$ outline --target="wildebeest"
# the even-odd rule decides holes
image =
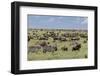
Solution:
[[[60,37],[53,37],[53,40],[60,40]]]
[[[85,55],[85,58],[87,58],[87,55]]]
[[[30,37],[28,35],[28,41],[30,41]]]
[[[72,50],[73,51],[79,50],[77,51],[79,51],[81,47],[81,44],[79,43],[77,43],[73,45]]]
[[[54,39],[52,40],[58,40],[63,41],[67,41],[66,37],[56,36],[52,38]]]
[[[30,35],[28,35],[28,41],[29,41],[34,38]]]
[[[77,37],[78,35],[78,33],[72,33],[68,35],[70,35],[70,37]]]
[[[57,34],[53,32],[49,32],[49,37],[55,37],[56,35]]]
[[[87,43],[87,40],[84,40],[83,43]]]
[[[50,46],[44,46],[43,49],[43,53],[50,52],[54,53],[54,51],[57,51],[57,46],[53,46],[49,45]]]
[[[68,47],[64,46],[61,48],[63,51],[68,51]]]
[[[47,42],[45,41],[41,42],[39,45],[42,47],[47,46]]]
[[[79,40],[81,39],[77,37],[73,37],[73,38],[70,39],[72,40]]]
[[[28,54],[30,52],[35,53],[33,52],[38,52],[41,48],[41,46],[37,45],[36,46],[32,46],[28,48]]]
[[[64,37],[60,37],[60,41],[66,41],[68,40]]]
[[[80,37],[84,38],[88,38],[88,35],[86,34],[80,34]]]
[[[77,37],[78,35],[78,33],[65,33],[61,34],[63,37]]]
[[[40,37],[39,40],[48,40],[48,38],[46,37]]]
[[[43,36],[47,38],[49,37],[49,36],[48,32],[44,33],[43,32]]]

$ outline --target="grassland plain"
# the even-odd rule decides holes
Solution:
[[[58,40],[54,41],[52,37],[48,37],[48,40],[40,40],[36,38],[32,38],[28,43],[28,50],[29,52],[29,47],[32,46],[38,45],[42,42],[44,41],[48,43],[49,41],[50,45],[55,45],[56,43],[57,47],[57,51],[53,52],[54,53],[50,52],[43,53],[42,49],[41,49],[37,52],[30,52],[26,54],[28,54],[27,57],[28,61],[35,60],[50,60],[65,59],[78,59],[87,58],[88,56],[88,42],[84,43],[84,40],[85,42],[86,38],[81,38],[79,35],[80,40],[77,41],[77,42],[81,44],[81,47],[79,51],[72,51],[72,45],[71,44],[76,41],[73,41],[71,41],[69,37],[68,39],[70,40],[65,41],[60,41]],[[55,33],[59,33],[59,35],[63,34],[64,33],[70,33],[70,34],[74,32],[75,34],[75,32],[79,34],[81,33],[82,34],[87,34],[87,31],[81,31],[77,30],[77,31],[70,30],[66,31],[68,30],[63,30],[59,32],[59,30],[42,30],[42,31],[38,29],[35,29],[35,34],[38,34],[36,35],[41,36],[45,33],[49,31],[53,31]],[[33,36],[34,29],[29,30],[31,29],[29,29],[28,34],[30,34],[30,36]],[[67,51],[63,51],[61,48],[64,46],[68,47],[68,50]]]

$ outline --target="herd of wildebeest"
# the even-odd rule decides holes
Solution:
[[[31,53],[33,56],[30,57],[33,57],[33,61],[34,59],[34,55],[35,54],[39,55],[43,54],[44,55],[48,54],[46,53],[51,53],[50,55],[54,56],[56,54],[53,54],[58,52],[56,51],[60,51],[60,53],[62,52],[64,53],[69,51],[73,53],[74,52],[79,52],[83,50],[80,48],[84,47],[83,48],[83,49],[86,48],[87,48],[88,40],[88,34],[87,30],[72,30],[56,29],[29,29],[28,32],[28,55],[31,55]],[[87,54],[86,55],[85,53],[84,58],[87,58]],[[85,49],[86,51],[88,50],[86,49]],[[66,55],[67,57],[67,52]],[[33,53],[34,53],[33,55],[32,53]],[[32,58],[31,59],[32,61]]]

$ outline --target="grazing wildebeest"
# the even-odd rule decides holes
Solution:
[[[89,56],[85,55],[85,59],[86,58]]]
[[[55,37],[57,35],[53,32],[49,32],[49,37]]]
[[[34,38],[33,37],[32,35],[28,35],[28,41],[29,41]]]
[[[60,37],[53,37],[53,40],[60,40]]]
[[[84,40],[83,43],[87,43],[87,40]]]
[[[52,45],[48,46],[44,46],[43,49],[43,53],[50,52],[54,53],[54,51],[57,51],[57,47],[55,46],[50,46]]]
[[[35,31],[34,33],[33,31],[33,35],[36,35]]]
[[[72,37],[74,36],[70,33],[64,33],[60,35],[63,37]]]
[[[36,46],[32,46],[28,48],[28,53],[33,52],[31,53],[38,52],[41,48],[41,46],[37,45]]]
[[[72,33],[71,32],[70,37],[77,37],[78,36],[77,33]]]
[[[45,41],[44,41],[40,43],[41,48],[42,47],[47,46],[47,42]]]
[[[66,41],[68,40],[64,37],[60,37],[60,41]]]
[[[72,50],[73,51],[77,51],[75,50],[79,51],[81,47],[81,44],[79,43],[77,43],[73,45]]]
[[[48,38],[46,37],[40,37],[39,40],[48,40]]]
[[[68,47],[65,46],[61,48],[63,51],[68,51]]]
[[[88,35],[86,34],[80,34],[80,37],[83,38],[88,38]]]
[[[48,33],[44,33],[43,36],[47,38],[49,37],[49,34]]]
[[[79,40],[81,39],[77,37],[73,37],[73,38],[70,39],[72,40]]]
[[[28,41],[30,41],[30,37],[28,35]]]

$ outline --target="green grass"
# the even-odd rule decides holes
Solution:
[[[80,49],[80,51],[76,51],[72,52],[71,50],[65,51],[60,50],[56,52],[52,53],[51,52],[47,52],[46,54],[41,52],[35,53],[29,53],[28,56],[28,60],[45,60],[58,59],[76,59],[77,57],[77,59],[81,58],[85,58],[85,55],[87,55],[87,49],[86,48],[82,49],[84,48]]]
[[[64,59],[78,59],[87,58],[88,56],[88,52],[87,43],[83,43],[84,39],[85,38],[81,38],[81,40],[79,40],[79,43],[83,44],[82,45],[81,49],[79,50],[81,51],[72,51],[72,46],[71,45],[72,41],[67,41],[63,42],[59,41],[53,42],[52,38],[50,38],[45,42],[50,42],[51,46],[53,44],[57,44],[57,46],[58,50],[55,52],[54,53],[50,52],[44,53],[41,51],[40,51],[36,53],[28,53],[27,59],[30,61],[33,60],[49,60]],[[31,46],[33,46],[38,44],[43,40],[37,40],[31,39],[29,43],[28,42],[28,47]],[[68,47],[68,51],[65,51],[61,50],[61,46],[62,48],[64,46]],[[38,31],[37,34],[40,35],[46,31],[41,32],[39,31]],[[61,33],[63,33],[62,31]]]

